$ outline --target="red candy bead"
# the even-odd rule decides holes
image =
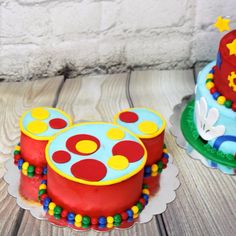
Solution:
[[[161,160],[163,164],[167,164],[168,163],[168,159],[166,158],[162,158]]]
[[[232,105],[232,110],[235,111],[236,111],[236,103],[235,101]]]
[[[61,215],[62,218],[66,218],[68,213],[68,211],[66,210],[62,210]]]
[[[47,193],[46,195],[45,193],[41,195],[40,198],[40,202],[42,203],[47,196],[48,198]]]
[[[42,173],[42,168],[40,167],[36,167],[35,169],[35,173],[39,175],[43,174]]]
[[[98,223],[98,219],[96,218],[91,218],[91,224],[93,225],[97,225]]]
[[[42,178],[42,180],[47,180],[47,175],[43,175]]]
[[[216,92],[217,92],[216,88],[214,87],[210,89],[210,93],[212,94]]]
[[[21,158],[20,154],[16,154],[15,156],[14,154],[14,160],[17,161],[20,159],[21,159]]]
[[[143,208],[146,204],[146,203],[145,199],[141,198],[140,197],[139,202],[142,204]]]
[[[122,212],[121,215],[122,220],[125,220],[123,221],[127,220],[128,216],[129,215],[125,212]]]

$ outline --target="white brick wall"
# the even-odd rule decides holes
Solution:
[[[136,67],[177,68],[189,68],[197,61],[205,61],[214,59],[217,49],[218,41],[223,34],[217,32],[212,26],[218,15],[231,16],[232,21],[236,21],[236,0],[220,0],[0,0],[0,40],[1,44],[0,59],[0,79],[19,80],[45,76],[49,76],[61,73],[67,68],[71,71],[71,76],[81,73],[87,73],[98,71],[106,73],[126,70],[130,66]],[[236,28],[236,24],[232,22],[231,26]]]

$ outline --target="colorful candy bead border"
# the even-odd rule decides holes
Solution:
[[[36,175],[46,175],[47,173],[47,168],[46,166],[42,168],[41,167],[37,167],[33,165],[30,165],[29,162],[25,161],[22,157],[20,151],[20,145],[16,145],[14,151],[14,164],[17,165],[18,169],[21,170],[22,174],[29,177],[34,177]]]
[[[167,166],[169,158],[168,152],[166,148],[166,146],[164,143],[162,157],[160,161],[158,161],[152,165],[150,166],[146,165],[144,168],[144,177],[156,176],[159,172],[159,175]]]
[[[213,99],[216,100],[219,105],[224,105],[226,108],[231,109],[232,109],[232,111],[236,112],[236,102],[234,102],[231,100],[227,100],[225,96],[224,96],[218,91],[217,90],[214,83],[214,69],[210,69],[212,70],[207,74],[206,79],[205,87],[209,90],[212,95]]]
[[[47,194],[47,180],[42,180],[39,187],[38,196],[39,200],[43,206],[43,208],[47,213],[49,215],[54,217],[55,219],[60,220],[61,218],[67,221],[67,223],[79,228],[87,228],[91,226],[95,226],[102,228],[111,228],[114,226],[120,226],[122,222],[126,221],[130,222],[137,218],[148,203],[150,193],[147,185],[145,183],[142,188],[142,193],[137,203],[133,206],[125,211],[121,213],[116,214],[113,216],[103,216],[96,218],[90,217],[85,215],[77,214],[68,211],[57,205],[51,200]]]

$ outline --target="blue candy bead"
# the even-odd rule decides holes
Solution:
[[[22,167],[24,160],[23,159],[19,159],[18,162],[18,169],[21,170],[22,168]]]
[[[48,211],[48,206],[43,205],[43,209],[46,211]]]
[[[98,220],[99,225],[106,225],[107,221],[105,217],[101,216],[103,217],[99,217]]]
[[[151,167],[150,166],[146,166],[144,169],[145,174],[150,174],[151,172]]]
[[[149,196],[146,194],[142,194],[142,196],[145,200],[147,203],[149,199]]]
[[[129,209],[126,211],[126,212],[128,216],[128,217],[132,218],[133,216],[133,211]]]
[[[67,220],[67,223],[70,224],[74,224],[74,220]]]
[[[69,212],[67,216],[67,220],[70,221],[74,221],[75,215],[74,213]]]
[[[167,159],[169,158],[169,155],[167,153],[163,153],[163,155],[162,156]]]
[[[43,170],[43,175],[46,175],[47,173],[47,167],[44,167]]]
[[[218,92],[213,93],[212,95],[215,100],[217,100],[217,99],[220,95],[220,93]]]
[[[47,184],[47,180],[43,180],[42,179],[41,184]]]
[[[51,201],[51,199],[47,197],[43,200],[43,205],[48,207],[48,206]]]

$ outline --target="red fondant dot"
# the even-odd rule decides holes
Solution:
[[[67,126],[67,122],[64,120],[59,118],[55,118],[49,121],[49,123],[50,127],[54,129],[61,129],[66,127]]]
[[[131,163],[135,162],[141,159],[144,155],[144,149],[139,143],[132,141],[121,141],[114,146],[112,150],[113,155],[122,155],[126,157],[129,161]]]
[[[124,122],[129,123],[133,123],[137,121],[138,120],[138,116],[137,114],[133,112],[127,111],[128,112],[123,112],[119,115],[119,119]]]
[[[76,148],[76,145],[79,141],[86,140],[94,141],[97,145],[97,149],[93,152],[94,153],[95,152],[99,149],[100,145],[100,144],[99,140],[95,137],[90,135],[85,134],[81,134],[79,135],[75,135],[69,138],[66,142],[66,146],[68,150],[75,154],[82,155],[89,155],[93,153],[91,153],[83,153],[79,152]]]
[[[77,178],[89,181],[99,181],[105,177],[107,172],[107,169],[105,165],[101,162],[97,160],[91,159],[85,159],[76,163],[71,166],[71,173]]]
[[[67,151],[59,150],[61,151],[57,151],[53,153],[52,158],[54,162],[59,163],[65,163],[69,161],[70,161],[71,157],[69,153]]]

